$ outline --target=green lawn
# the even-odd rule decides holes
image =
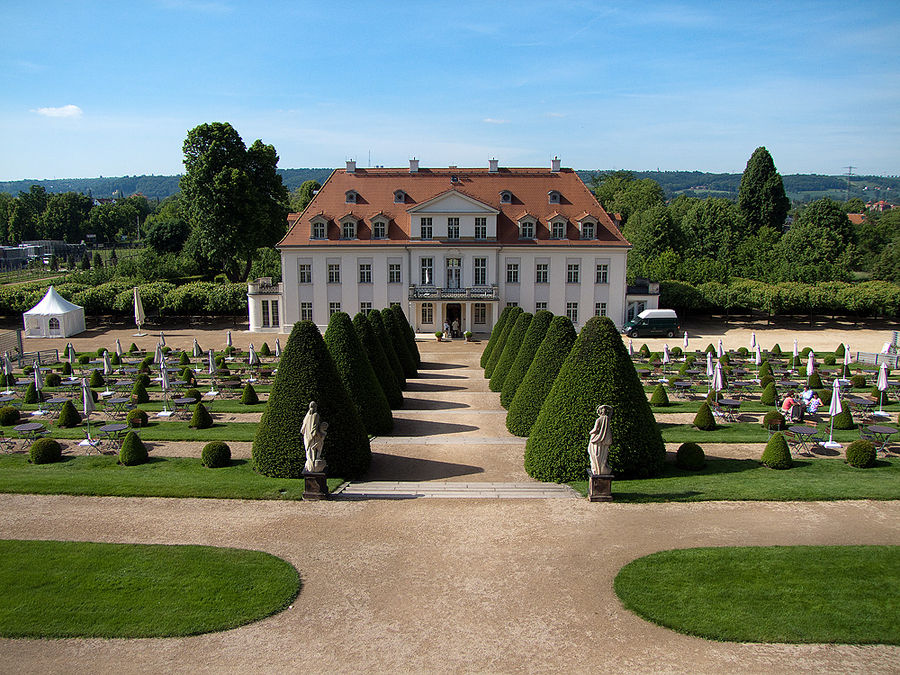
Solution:
[[[688,412],[696,413],[705,400],[697,400],[685,401],[681,399],[675,399],[670,395],[670,405],[665,407],[650,406],[655,414],[683,413]],[[774,409],[774,407],[769,405],[765,405],[759,402],[757,393],[756,400],[742,400],[740,411],[751,413],[763,413]],[[900,411],[900,404],[894,403],[883,406],[884,410],[890,412],[895,412]],[[824,406],[820,411],[827,417],[828,406]],[[724,395],[719,397],[724,399]]]
[[[724,459],[708,459],[705,469],[695,472],[682,470],[667,462],[661,477],[630,480],[612,480],[612,492],[615,502],[684,502],[717,500],[736,501],[819,501],[857,499],[900,500],[900,459],[879,460],[876,467],[869,469],[856,469],[837,459],[796,459],[793,468],[786,470],[774,470],[761,466],[758,460]],[[588,493],[586,481],[574,481],[569,484],[584,495]]]
[[[659,423],[664,441],[670,443],[695,442],[701,444],[706,443],[766,443],[769,438],[768,431],[758,423],[753,422],[731,423],[720,423],[713,431],[702,431],[689,424]],[[834,430],[833,435],[834,440],[840,443],[848,443],[859,438],[859,430]],[[826,423],[819,426],[820,433],[827,440],[829,429]]]
[[[0,635],[9,638],[50,638],[83,637],[120,638],[183,636],[234,628],[287,609],[299,593],[301,583],[297,570],[283,559],[259,551],[203,546],[174,546],[48,541],[0,540],[0,627]]]
[[[715,640],[744,642],[886,644],[900,644],[900,546],[778,546],[774,547],[728,547],[669,550],[642,557],[622,567],[614,582],[615,590],[625,606],[647,620],[680,632]]]
[[[157,421],[151,416],[149,425],[138,430],[141,439],[149,441],[195,441],[206,442],[215,440],[234,441],[253,441],[256,431],[257,423],[243,423],[239,422],[217,423],[206,429],[191,428],[188,421]],[[86,427],[83,423],[76,427],[62,428],[55,426],[50,420],[34,418],[45,425],[51,437],[59,439],[83,439]],[[92,436],[97,436],[97,429],[110,422],[104,419],[91,421]],[[12,427],[7,427],[3,430],[14,438],[16,434]]]
[[[263,499],[301,500],[305,482],[301,479],[281,479],[262,476],[251,469],[248,460],[233,460],[230,466],[216,469],[202,467],[199,459],[151,457],[147,464],[125,467],[118,465],[116,456],[65,456],[59,464],[29,465],[26,454],[0,456],[0,492],[16,493],[88,495],[92,496]],[[339,478],[328,478],[328,487],[332,491],[344,481]]]

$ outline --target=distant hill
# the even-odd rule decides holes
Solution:
[[[16,195],[21,191],[27,192],[33,184],[41,185],[50,193],[73,191],[92,195],[97,198],[111,197],[116,191],[129,195],[139,192],[151,200],[161,200],[177,191],[180,176],[143,176],[134,176],[44,180],[27,180],[0,182],[0,191]],[[650,178],[658,182],[670,198],[683,194],[702,198],[710,196],[736,199],[741,178],[739,173],[709,173],[690,171],[633,171],[636,178]],[[786,192],[791,199],[801,202],[808,202],[826,196],[841,200],[846,199],[847,181],[845,176],[832,176],[812,174],[793,174],[783,176]],[[900,177],[852,176],[850,196],[861,198],[865,201],[883,199],[894,201],[892,197],[900,192]],[[288,190],[293,190],[307,180],[316,180],[322,184],[333,170],[325,168],[278,169]],[[594,173],[602,173],[602,170],[595,171],[579,170],[578,173],[586,183]]]

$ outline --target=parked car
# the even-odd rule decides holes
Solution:
[[[645,336],[661,336],[672,337],[681,332],[679,320],[675,311],[670,309],[649,309],[641,312],[631,321],[627,322],[623,325],[622,332],[633,338]]]

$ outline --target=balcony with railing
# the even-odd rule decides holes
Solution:
[[[460,300],[499,301],[499,289],[497,285],[488,285],[454,288],[444,288],[431,285],[411,285],[409,289],[409,300]]]
[[[271,277],[266,277],[262,278],[258,278],[255,282],[248,282],[248,295],[280,295],[282,292],[282,283],[273,283]]]

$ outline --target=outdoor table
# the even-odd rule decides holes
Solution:
[[[732,371],[734,375],[742,376],[750,372],[745,369],[741,368],[736,368]]]
[[[117,390],[126,391],[130,391],[134,386],[136,380],[118,380],[113,385]]]
[[[98,431],[108,439],[112,448],[118,451],[121,447],[121,440],[130,427],[126,424],[122,423],[112,423],[100,427]]]
[[[892,427],[877,425],[872,425],[867,428],[875,437],[876,441],[880,442],[878,449],[879,452],[886,452],[885,447],[891,435],[896,434],[898,429]]]
[[[126,409],[131,400],[130,397],[113,397],[107,400],[105,410],[114,418],[124,417],[126,413]]]
[[[790,388],[797,388],[800,386],[798,382],[792,381],[782,381],[778,383],[778,384],[783,387]]]
[[[676,394],[685,398],[689,398],[688,397],[693,391],[693,383],[689,381],[677,381],[673,383]]]
[[[795,425],[788,428],[795,436],[800,450],[811,454],[810,447],[811,440],[818,432],[817,428],[804,425]]]
[[[0,396],[0,406],[7,404],[15,404],[18,400],[17,396],[8,395]]]
[[[737,395],[743,395],[745,388],[748,388],[754,385],[755,383],[748,381],[731,381],[731,386],[735,391],[733,392]]]
[[[698,369],[687,369],[683,372],[688,375],[692,375],[691,376],[700,374],[702,371]]]
[[[190,406],[197,402],[194,397],[179,397],[172,400],[175,407],[174,416],[179,417],[187,417],[190,410]]]
[[[875,402],[870,400],[857,397],[849,397],[848,401],[851,410],[851,414],[854,414],[862,420],[864,420],[871,417],[871,412],[875,405]]]
[[[18,433],[28,442],[36,441],[39,436],[43,434],[46,430],[43,424],[35,422],[31,422],[18,425],[13,428]]]
[[[732,421],[737,421],[736,416],[735,416],[741,405],[740,400],[724,398],[718,400],[718,404],[722,409],[727,420]]]
[[[122,372],[132,375],[139,373],[139,369],[134,367],[129,367],[127,368],[122,369]]]
[[[786,370],[782,369],[773,369],[773,374],[779,375],[781,376],[789,374],[791,371]]]
[[[242,383],[239,381],[230,381],[224,381],[219,384],[220,389],[224,389],[227,396],[231,396],[235,395],[237,391],[243,387]]]
[[[58,416],[60,412],[62,407],[66,402],[72,400],[64,397],[55,397],[47,400],[46,403],[48,407],[49,412],[53,415]]]

